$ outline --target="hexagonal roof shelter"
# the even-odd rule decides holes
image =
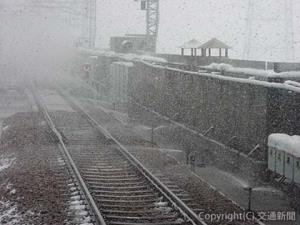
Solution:
[[[201,49],[201,55],[203,56],[207,56],[207,51],[206,51],[208,48],[208,56],[211,56],[211,49],[219,49],[219,55],[221,58],[222,54],[222,49],[225,49],[225,57],[228,57],[228,50],[232,48],[231,47],[221,41],[216,38],[213,38],[211,39],[205,43],[199,46],[198,49]]]

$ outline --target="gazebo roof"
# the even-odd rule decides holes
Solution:
[[[198,47],[199,48],[207,49],[210,48],[217,48],[228,49],[232,48],[216,38],[212,38],[212,39],[203,44]]]
[[[191,40],[185,43],[181,46],[180,47],[180,48],[187,49],[199,48],[201,45],[201,44],[198,40],[194,39]]]

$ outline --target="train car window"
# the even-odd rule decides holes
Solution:
[[[286,163],[287,162],[289,165],[290,161],[290,157],[287,157]]]
[[[278,153],[278,158],[280,161],[281,157],[281,153]]]

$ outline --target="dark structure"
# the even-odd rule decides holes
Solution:
[[[146,49],[146,36],[144,35],[132,35],[128,34],[124,36],[112,37],[111,36],[110,42],[110,46],[111,50],[120,53],[125,53],[138,52],[145,51]]]
[[[208,51],[208,56],[212,56],[211,50],[214,49],[219,49],[219,57],[222,57],[223,54],[222,53],[223,49],[225,51],[224,56],[227,57],[228,57],[228,51],[231,47],[227,45],[221,41],[215,38],[212,38],[212,39],[208,41],[197,48],[201,49],[202,56],[207,56],[207,49]]]
[[[186,49],[190,49],[191,51],[191,56],[197,56],[197,49],[200,49],[201,51],[201,55],[199,56],[205,57],[209,56],[209,57],[213,56],[212,54],[212,50],[214,49],[218,49],[219,51],[218,57],[224,57],[228,58],[229,55],[228,52],[231,47],[227,45],[221,41],[215,38],[212,38],[212,39],[208,41],[203,44],[199,41],[195,39],[193,39],[185,43],[181,46],[180,45],[181,50],[181,54],[182,56],[186,55],[184,54]]]

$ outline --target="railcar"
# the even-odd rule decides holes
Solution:
[[[283,178],[285,178],[296,184],[300,185],[300,136],[290,136],[286,134],[271,134],[268,139],[268,169],[276,174],[280,175]]]

